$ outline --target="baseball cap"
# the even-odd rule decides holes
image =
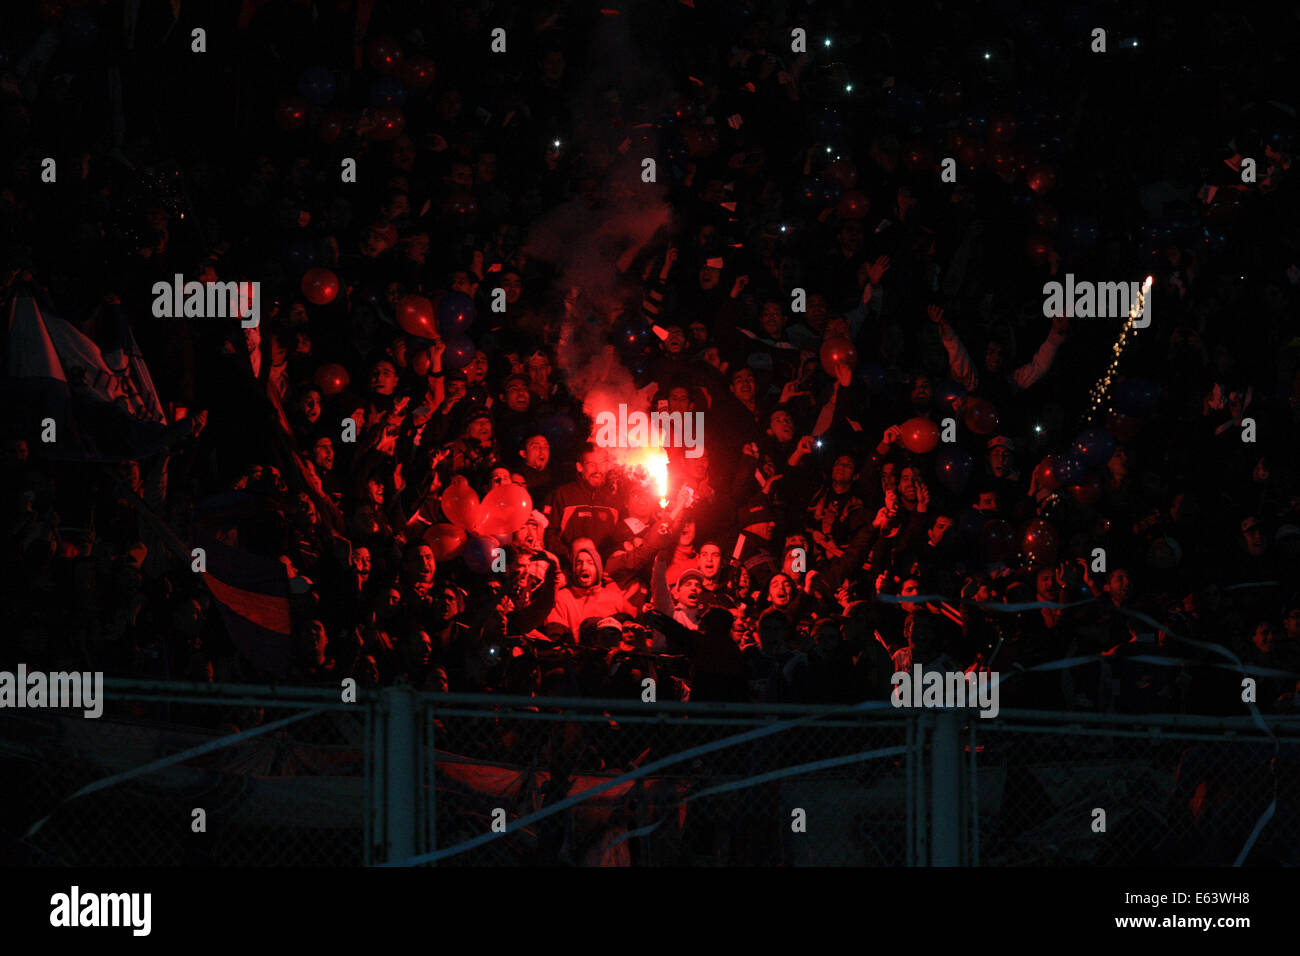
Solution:
[[[687,581],[692,579],[697,581],[703,586],[705,579],[703,574],[698,568],[688,568],[677,577],[676,586],[679,587]]]
[[[775,517],[764,498],[749,504],[738,511],[738,524],[743,528],[751,525],[775,521]]]
[[[1010,452],[1014,452],[1015,448],[1014,444],[1008,437],[1001,435],[997,435],[990,439],[987,444],[988,451],[1000,447],[1005,448]]]

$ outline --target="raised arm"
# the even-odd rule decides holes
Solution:
[[[949,357],[950,372],[954,380],[968,392],[973,392],[978,387],[979,381],[978,375],[967,351],[955,331],[943,318],[944,309],[937,306],[929,306],[928,311],[929,319],[939,327],[944,347]]]
[[[1025,389],[1030,387],[1045,375],[1050,368],[1058,350],[1065,339],[1070,319],[1063,317],[1057,317],[1052,320],[1053,327],[1031,361],[1015,371],[1012,377],[1015,384],[1019,389]]]

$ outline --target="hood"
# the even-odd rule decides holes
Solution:
[[[603,562],[600,554],[593,541],[587,538],[577,538],[573,543],[571,549],[575,573],[573,582],[576,586],[576,562],[580,553],[588,553],[594,562],[597,572],[597,580],[594,586],[599,587],[603,580],[604,574]]]

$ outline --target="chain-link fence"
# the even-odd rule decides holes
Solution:
[[[44,710],[0,711],[0,757],[9,786],[3,838],[8,863],[57,866],[275,865],[359,866],[365,861],[367,704],[339,706],[339,693],[296,692],[298,700],[259,688],[250,695],[215,689],[197,693],[157,684],[155,688],[122,684],[107,690],[108,703],[100,719],[87,719],[79,712]]]
[[[969,711],[895,709],[880,703],[832,707],[657,703],[416,694],[406,687],[361,694],[357,703],[341,701],[339,691],[110,682],[103,718],[50,710],[0,710],[0,763],[5,807],[0,862],[48,866],[430,864],[444,866],[606,865],[661,866],[810,865],[1211,865],[1300,863],[1300,723],[1293,721],[1003,711],[993,720]]]
[[[985,865],[1169,866],[1300,863],[1300,725],[1293,720],[1208,719],[1181,717],[1108,717],[1007,712],[996,720],[970,720],[978,805],[978,862]]]
[[[782,708],[780,714],[755,708],[570,701],[481,704],[468,697],[453,702],[445,698],[427,699],[436,745],[436,858],[442,865],[518,865],[563,863],[593,865],[902,865],[912,860],[909,790],[913,785],[908,756],[914,752],[908,719],[887,707],[858,712],[819,708]],[[495,826],[504,833],[477,844]]]

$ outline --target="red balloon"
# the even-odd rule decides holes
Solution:
[[[350,383],[350,378],[346,368],[336,363],[328,363],[318,368],[314,376],[314,381],[325,396],[333,396],[339,394]]]
[[[990,141],[998,143],[1005,143],[1014,138],[1017,127],[1016,117],[1010,113],[996,113],[990,118],[989,131]]]
[[[478,534],[505,535],[522,528],[532,514],[533,504],[530,494],[524,486],[509,481],[492,489],[484,498],[480,506],[474,531]]]
[[[1036,467],[1033,474],[1034,483],[1042,490],[1057,490],[1060,486],[1060,481],[1054,472],[1058,456],[1048,455]]]
[[[394,106],[384,106],[374,111],[372,115],[372,122],[368,134],[371,139],[378,141],[390,141],[396,139],[403,132],[406,122],[404,113],[401,108]]]
[[[957,153],[961,165],[967,168],[975,168],[984,163],[986,156],[986,148],[984,143],[976,140],[968,140],[959,147]]]
[[[1030,189],[1040,195],[1046,195],[1055,187],[1057,180],[1056,172],[1050,165],[1040,164],[1029,168],[1027,175],[1027,183]]]
[[[1101,498],[1103,489],[1100,478],[1094,474],[1088,474],[1076,484],[1070,487],[1070,493],[1076,502],[1086,507],[1093,505]]]
[[[963,412],[963,420],[967,427],[975,433],[985,435],[993,433],[998,424],[998,416],[995,406],[987,399],[971,396],[966,402]]]
[[[368,49],[368,61],[372,68],[381,74],[392,75],[398,73],[403,64],[403,52],[397,41],[390,37],[378,37],[370,42]]]
[[[337,111],[332,111],[323,115],[319,123],[318,132],[320,138],[324,143],[333,144],[349,132],[352,126],[351,118],[345,113]]]
[[[838,185],[844,190],[853,190],[858,181],[858,171],[854,165],[847,160],[840,159],[835,161],[826,168],[824,178]]]
[[[1026,253],[1035,264],[1044,265],[1050,263],[1051,255],[1054,250],[1054,244],[1050,238],[1039,235],[1029,237],[1026,243]]]
[[[902,162],[909,170],[916,171],[930,170],[934,165],[933,151],[928,145],[914,143],[905,147],[902,154]]]
[[[1014,178],[1013,156],[1010,150],[1005,146],[995,144],[989,151],[987,155],[989,164],[993,171],[1008,181]]]
[[[1034,221],[1037,228],[1043,233],[1055,233],[1059,227],[1059,215],[1054,207],[1046,203],[1039,203],[1035,211]]]
[[[477,215],[477,203],[473,195],[467,192],[458,192],[450,195],[444,202],[444,210],[448,215],[471,219]]]
[[[434,305],[429,299],[423,296],[412,294],[404,297],[397,303],[397,319],[400,327],[409,334],[428,339],[439,338],[434,316]]]
[[[309,101],[299,96],[293,95],[282,98],[275,108],[274,119],[277,128],[283,131],[292,131],[300,129],[306,125],[310,107]]]
[[[480,506],[480,498],[462,474],[453,478],[441,497],[440,502],[444,514],[451,523],[462,529],[472,529],[477,518]]]
[[[339,290],[339,281],[337,277],[331,270],[317,267],[308,270],[303,276],[301,283],[302,292],[309,302],[316,305],[327,305],[335,299]]]
[[[837,366],[846,365],[851,369],[857,366],[858,356],[856,348],[848,338],[842,337],[836,337],[824,340],[820,353],[821,363],[827,374],[833,378],[837,376]]]
[[[436,77],[436,67],[433,60],[423,56],[417,56],[407,60],[402,69],[402,78],[403,84],[411,89],[422,89],[431,85]]]
[[[986,562],[1009,564],[1017,552],[1017,537],[1013,526],[1004,519],[994,518],[985,522],[979,533],[979,548],[981,555]]]
[[[1121,442],[1128,442],[1133,440],[1138,434],[1141,428],[1142,422],[1136,417],[1120,413],[1108,413],[1105,429]]]
[[[842,219],[859,220],[866,216],[870,207],[870,200],[861,191],[851,190],[842,194],[837,207],[837,213]]]
[[[695,157],[707,157],[713,155],[720,146],[720,138],[715,124],[696,124],[683,129],[682,134],[690,156]]]
[[[923,454],[931,452],[938,444],[940,436],[938,425],[928,419],[921,417],[915,417],[901,424],[902,440],[904,446],[914,453]]]
[[[1054,527],[1042,518],[1034,518],[1023,529],[1021,540],[1021,552],[1031,565],[1053,564],[1057,559],[1059,546],[1059,537]]]
[[[431,547],[437,560],[441,561],[455,557],[465,545],[467,538],[466,532],[461,528],[449,523],[440,523],[433,525],[426,529],[423,538],[424,543]]]
[[[948,79],[941,82],[936,91],[940,100],[945,106],[956,107],[961,105],[964,94],[960,82],[954,79]]]

